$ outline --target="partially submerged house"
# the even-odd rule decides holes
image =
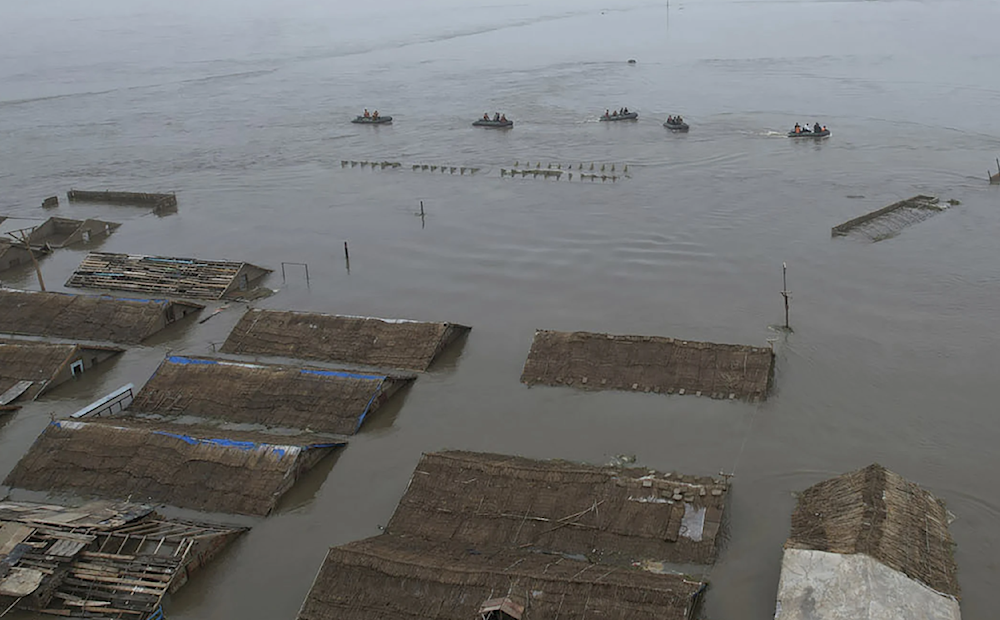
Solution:
[[[147,506],[125,503],[94,502],[80,507],[72,507],[5,501],[0,503],[0,609],[4,614],[13,608],[65,617],[84,617],[97,620],[148,619],[161,612],[162,598],[183,586],[192,574],[247,529],[181,520],[164,518]]]
[[[347,442],[342,439],[312,434],[286,436],[152,421],[126,416],[80,421],[56,421],[49,424],[24,457],[18,462],[5,481],[10,487],[113,498],[130,496],[139,501],[168,504],[210,512],[267,515],[302,473]]]
[[[75,377],[122,352],[122,348],[96,345],[58,344],[28,341],[0,340],[0,404],[7,404],[18,398],[30,400]]]
[[[32,257],[28,250],[23,244],[10,242],[0,239],[0,272],[32,263]]]
[[[727,484],[713,479],[663,474],[647,469],[593,466],[561,461],[540,461],[509,456],[463,452],[426,453],[417,466],[405,493],[383,535],[331,549],[299,614],[299,620],[403,620],[416,617],[438,620],[537,620],[557,618],[627,618],[631,620],[692,619],[705,582],[665,570],[661,562],[712,562]]]
[[[885,620],[959,620],[960,614],[956,563],[953,556],[954,543],[948,530],[949,515],[943,503],[925,490],[876,464],[814,485],[800,494],[792,519],[791,535],[785,545],[775,613],[775,620],[835,620],[858,619]]]
[[[57,217],[51,217],[33,229],[28,236],[28,241],[31,246],[47,246],[51,248],[62,248],[80,244],[85,244],[105,238],[114,232],[122,224],[93,219],[79,220]]]
[[[510,456],[456,451],[424,454],[385,531],[389,533],[480,546],[503,546],[585,556],[612,564],[627,565],[634,562],[713,563],[728,485],[724,480],[657,472],[644,468],[603,467],[560,461],[542,461]]]
[[[901,200],[833,227],[830,234],[835,237],[855,234],[875,242],[887,239],[897,235],[905,228],[925,220],[947,209],[947,204],[942,204],[936,196],[918,195],[907,199]]]
[[[298,620],[408,620],[416,617],[428,620],[534,620],[571,619],[690,620],[706,583],[676,574],[658,574],[627,567],[608,567],[578,559],[512,550],[498,550],[458,545],[436,545],[427,541],[383,535],[331,549],[299,613]]]
[[[334,315],[286,311],[251,309],[240,319],[221,349],[224,353],[275,356],[419,371],[426,371],[437,355],[472,328],[458,324],[422,322],[408,320]]]
[[[243,262],[213,261],[197,259],[91,252],[65,284],[70,287],[128,291],[144,295],[209,299],[237,298],[248,294],[271,270]]]
[[[25,291],[0,288],[0,333],[134,344],[142,341],[180,319],[203,309],[203,305],[189,302],[160,299],[129,299],[91,295],[79,295],[56,292]]]
[[[774,354],[771,348],[691,341],[665,337],[622,335],[582,332],[537,331],[522,373],[521,382],[530,385],[570,386],[588,390],[621,390],[670,394],[688,394],[721,399],[740,399],[756,402],[766,398],[773,380]]]
[[[400,388],[415,379],[415,375],[393,375],[237,362],[218,359],[169,356],[162,362],[153,376],[136,396],[130,408],[132,412],[169,417],[192,417],[277,428],[299,429],[348,435],[357,432],[366,418],[386,401]]]

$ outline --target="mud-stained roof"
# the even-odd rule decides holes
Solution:
[[[166,416],[188,416],[261,425],[274,428],[291,428],[346,435],[356,433],[366,419],[398,389],[414,379],[415,375],[392,375],[228,361],[220,359],[171,356],[166,358],[135,398],[129,410]]]
[[[602,467],[561,461],[542,461],[504,455],[453,451],[424,454],[387,528],[388,533],[474,545],[508,547],[580,555],[617,565],[639,562],[709,563],[715,559],[716,544],[728,488],[727,483],[713,478],[660,473],[643,468]]]
[[[26,400],[33,399],[47,389],[58,373],[82,351],[98,350],[105,354],[116,354],[122,352],[121,348],[98,346],[82,346],[74,344],[58,344],[32,341],[0,340],[0,396],[25,380],[32,383],[20,396]]]
[[[152,299],[128,299],[106,296],[0,289],[0,332],[36,336],[132,344],[140,342],[162,329],[174,307],[183,307],[184,311],[202,310],[203,305]]]
[[[337,447],[346,445],[344,440],[310,434],[287,436],[178,424],[161,423],[129,417],[114,417],[85,422],[57,421],[49,424],[24,457],[18,462],[5,481],[8,486],[35,490],[114,498],[130,497],[138,501],[161,503],[211,512],[267,515],[299,475]]]
[[[590,390],[621,390],[673,394],[689,394],[721,399],[742,399],[754,402],[765,399],[773,378],[774,354],[770,348],[691,341],[666,337],[622,335],[582,332],[537,331],[520,380],[529,385],[569,386]]]
[[[513,550],[487,550],[467,545],[438,545],[417,539],[383,535],[331,549],[299,614],[298,620],[410,620],[416,617],[431,620],[474,620],[484,603],[506,597],[509,608],[524,608],[523,620],[567,618],[650,620],[686,620],[691,618],[705,583],[673,574],[656,574],[628,567],[609,567],[557,556]]]
[[[96,252],[92,252],[83,261],[66,283],[69,287],[127,291],[144,295],[209,299],[221,299],[252,287],[271,271],[245,262],[218,261],[193,258],[164,257]]]
[[[954,556],[954,542],[948,529],[949,517],[943,502],[913,483],[877,464],[821,482],[800,493],[793,516],[791,535],[785,545],[786,549],[802,549],[845,554],[864,554],[942,593],[957,597],[960,593]]]
[[[419,371],[425,371],[441,351],[460,336],[469,331],[470,327],[449,323],[435,323],[406,320],[253,309],[245,314],[230,334],[221,350],[226,353],[275,356]]]

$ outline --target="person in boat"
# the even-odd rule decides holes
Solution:
[[[672,124],[675,122],[673,118],[673,116],[668,116],[667,121],[668,124]]]
[[[793,132],[797,134],[800,133],[801,133],[801,126],[797,123],[796,123],[793,129]]]
[[[824,124],[824,126],[822,126],[822,131],[823,133],[827,132],[827,128]]]
[[[683,121],[682,117],[678,116],[676,117],[675,117],[674,121],[676,124],[680,124],[684,122]]]
[[[605,119],[606,118],[610,117],[610,113],[608,109],[607,108],[604,117],[605,115]]]
[[[489,119],[488,113],[484,113],[483,118],[482,120],[486,121],[490,120]]]
[[[370,114],[368,110],[366,109],[365,108],[363,115],[364,118],[370,118]]]
[[[627,107],[625,108],[623,108],[623,114],[627,115],[628,114],[629,114]]]
[[[506,123],[507,121],[505,114],[502,114],[500,118],[500,120],[501,122]]]
[[[822,131],[821,127],[819,123],[815,123],[813,129],[813,130],[815,133],[819,133]]]
[[[379,118],[379,114],[377,110],[375,110],[372,115],[372,119],[375,120],[376,120]]]
[[[500,120],[500,115],[499,113],[495,113],[494,120],[495,122],[499,122]]]

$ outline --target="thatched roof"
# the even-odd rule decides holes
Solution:
[[[124,343],[139,343],[166,326],[168,313],[176,306],[183,306],[186,311],[204,308],[199,304],[163,300],[123,299],[106,296],[68,294],[57,292],[43,292],[0,289],[0,332],[38,336]]]
[[[419,540],[384,535],[331,549],[299,614],[298,620],[414,620],[475,620],[481,605],[488,600],[507,596],[526,608],[522,620],[546,619],[629,620],[686,620],[692,617],[704,583],[677,575],[652,573],[625,567],[602,566],[551,555],[519,551],[482,550],[464,545],[438,546]]]
[[[14,607],[62,616],[84,614],[87,618],[117,620],[124,618],[147,619],[157,610],[166,594],[180,588],[195,571],[246,529],[162,517],[144,505],[96,503],[77,508],[34,504],[26,502],[3,502],[0,511],[12,517],[0,522],[0,601],[5,594],[13,600],[4,603],[0,610]]]
[[[954,542],[948,530],[948,513],[943,503],[925,490],[877,464],[819,483],[801,493],[792,518],[792,531],[785,548],[806,549],[844,554],[865,554],[941,593],[958,596],[960,592],[953,552]]]
[[[222,349],[225,353],[278,356],[420,371],[426,370],[438,354],[449,344],[468,331],[469,327],[448,323],[430,323],[405,320],[252,309],[245,314],[230,334]]]
[[[307,429],[318,432],[352,434],[358,430],[366,417],[374,411],[400,387],[413,379],[414,375],[389,375],[235,362],[216,359],[173,356],[166,358],[132,403],[130,410],[169,416],[190,416],[284,428]]]
[[[89,422],[59,421],[50,424],[8,476],[4,484],[27,489],[115,498],[131,497],[136,500],[170,504],[204,511],[267,515],[302,472],[345,441],[312,436],[283,436],[231,431],[186,425],[155,423],[128,417]]]
[[[239,290],[251,287],[271,271],[248,263],[182,258],[91,252],[65,284],[70,287],[129,291],[145,295],[213,299],[217,299],[238,294]]]
[[[642,468],[600,467],[560,461],[541,461],[502,455],[451,451],[423,455],[406,491],[386,529],[388,533],[475,545],[509,547],[585,555],[593,559],[626,565],[636,561],[702,563],[713,562],[728,485],[711,478],[658,473]]]
[[[718,398],[737,398],[755,401],[765,399],[773,376],[774,354],[770,348],[700,342],[653,336],[622,336],[584,332],[537,331],[520,380],[526,384],[563,385],[592,390],[623,390],[675,394],[692,394]]]
[[[30,341],[0,340],[0,395],[22,381],[32,381],[32,385],[23,393],[23,399],[33,399],[54,385],[53,381],[70,362],[82,352],[93,351],[100,351],[102,356],[119,353],[123,349],[96,346],[88,347],[72,344],[58,344]]]

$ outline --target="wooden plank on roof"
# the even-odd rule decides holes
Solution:
[[[22,380],[15,384],[1,395],[0,393],[0,406],[9,404],[18,398],[28,390],[32,386],[34,382],[29,380]]]
[[[34,532],[33,528],[10,522],[0,522],[0,556],[5,556],[11,553],[17,545],[21,543],[25,540]]]

